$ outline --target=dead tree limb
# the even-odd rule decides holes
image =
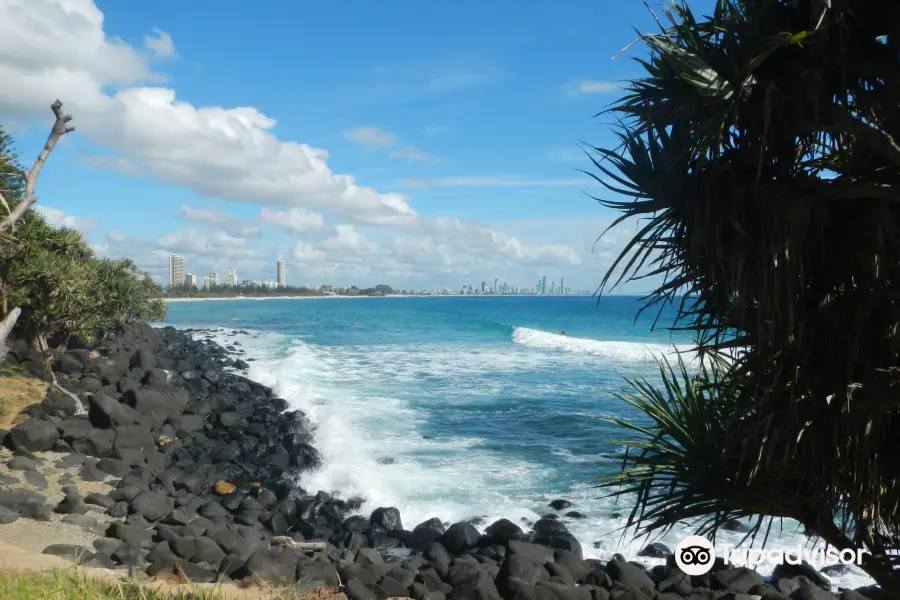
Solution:
[[[34,194],[38,177],[43,167],[62,136],[75,130],[75,127],[69,124],[72,120],[72,116],[63,114],[63,103],[58,99],[50,107],[56,119],[45,144],[30,170],[23,172],[26,184],[23,199],[10,213],[8,205],[4,199],[3,204],[9,213],[0,223],[0,236],[5,236],[6,231],[13,228],[17,220],[21,218],[30,206],[36,202],[37,198]],[[12,310],[3,320],[0,324],[0,360],[4,359],[8,350],[6,341],[22,310],[17,307]],[[76,398],[76,406],[81,404]]]
[[[75,402],[76,410],[73,416],[82,416],[88,414],[84,406],[79,397],[70,391],[62,387],[58,382],[55,374],[51,370],[52,381],[53,385],[57,390],[70,398]]]
[[[62,104],[61,100],[56,100],[51,107],[56,119],[44,147],[36,159],[31,169],[24,172],[26,186],[23,199],[0,224],[0,234],[13,227],[15,223],[37,199],[34,195],[35,188],[39,174],[56,145],[63,135],[75,130],[75,126],[69,125],[72,119],[72,115],[65,115],[62,110]]]

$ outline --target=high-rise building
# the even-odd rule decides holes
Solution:
[[[237,287],[237,276],[236,271],[233,267],[229,267],[225,269],[224,286]]]
[[[547,290],[546,285],[546,276],[543,276],[540,283],[540,293],[541,295],[545,295]]]
[[[483,295],[486,291],[486,283],[487,282],[483,281],[481,283],[481,292]]]
[[[500,279],[496,278],[494,280],[493,293],[496,294],[500,292],[499,287],[499,280]]]
[[[180,287],[183,283],[184,279],[184,259],[181,255],[174,254],[169,255],[169,287],[172,288]]]
[[[276,266],[276,283],[279,288],[286,286],[286,265],[284,260],[278,260]]]
[[[219,280],[217,272],[211,272],[208,276],[208,288],[217,287],[219,284]]]
[[[196,275],[191,273],[186,273],[184,279],[184,285],[186,289],[190,290],[196,287],[197,285]]]
[[[564,278],[561,278],[560,280],[559,293],[560,295],[564,295],[565,293],[564,282]]]

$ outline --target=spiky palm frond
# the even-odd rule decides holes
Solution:
[[[764,521],[758,516],[797,517],[793,505],[771,494],[770,482],[761,479],[751,482],[747,472],[757,446],[744,436],[745,415],[740,412],[738,405],[721,397],[732,367],[732,361],[716,353],[711,353],[702,360],[698,373],[690,370],[680,354],[674,367],[666,358],[660,362],[659,373],[662,386],[657,388],[645,379],[629,380],[630,390],[615,396],[649,418],[650,424],[639,425],[622,418],[603,419],[631,433],[631,438],[611,442],[626,448],[621,470],[604,478],[599,487],[612,490],[610,495],[635,502],[625,527],[644,535],[669,530],[684,521],[696,521],[700,533],[715,535],[717,529],[730,520],[752,517],[757,519],[750,535],[754,537]]]
[[[737,483],[751,491],[767,484],[776,515],[789,511],[808,526],[830,529],[835,513],[854,542],[880,554],[884,539],[900,535],[900,463],[891,459],[900,411],[900,232],[900,16],[896,3],[880,0],[864,3],[835,2],[825,16],[812,0],[718,0],[713,15],[699,19],[681,2],[665,13],[672,24],[658,34],[643,37],[650,56],[639,61],[646,72],[609,111],[620,119],[619,148],[593,148],[596,178],[619,197],[599,199],[624,221],[640,220],[638,231],[603,279],[602,290],[651,274],[663,281],[648,295],[646,308],[667,302],[679,305],[678,325],[694,334],[700,355],[746,346],[725,377],[708,383],[711,396],[733,406],[741,436],[758,441],[737,451],[724,439],[717,440],[727,465],[717,486],[723,495]],[[650,510],[650,501],[666,502],[659,487],[641,497],[646,524],[664,524],[695,509],[676,493],[666,509]],[[690,490],[716,491],[686,471],[658,471],[669,486],[677,477]],[[728,496],[730,510],[763,508],[750,492]],[[659,399],[636,406],[658,414]],[[696,447],[694,461],[707,460]],[[672,418],[686,419],[690,413],[678,412]]]

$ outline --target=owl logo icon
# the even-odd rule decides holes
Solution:
[[[681,540],[676,548],[674,555],[675,561],[678,567],[685,573],[692,576],[699,576],[708,573],[713,567],[715,560],[715,550],[711,542],[705,538],[700,536],[690,536]]]

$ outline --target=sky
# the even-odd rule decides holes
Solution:
[[[458,0],[453,2],[335,0],[323,3],[282,0],[236,1],[0,0],[0,123],[14,136],[26,167],[38,153],[54,120],[49,105],[59,97],[76,128],[55,150],[37,183],[40,210],[50,222],[78,228],[100,256],[129,257],[156,279],[166,284],[169,253],[185,256],[185,270],[200,275],[234,266],[240,279],[274,280],[276,260],[286,260],[288,284],[385,285],[408,289],[457,288],[498,278],[512,285],[533,287],[540,277],[594,290],[614,257],[635,230],[629,223],[596,240],[616,216],[591,198],[611,195],[579,169],[596,172],[578,142],[615,148],[611,116],[594,117],[617,99],[626,80],[641,76],[639,44],[621,52],[640,32],[657,29],[644,3],[575,0],[559,3]],[[646,290],[645,282],[620,289],[628,294]]]

